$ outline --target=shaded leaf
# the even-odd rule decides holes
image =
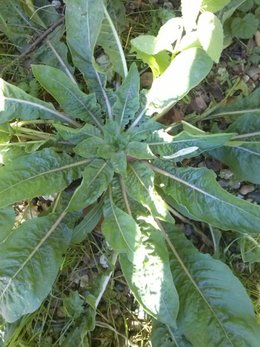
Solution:
[[[0,210],[0,243],[4,242],[4,240],[8,237],[11,232],[12,228],[14,227],[15,219],[15,212],[13,208],[12,207],[8,207]]]
[[[56,278],[62,261],[63,255],[69,245],[70,235],[65,225],[58,226],[63,218],[55,216],[48,216],[33,219],[25,222],[12,233],[5,242],[0,244],[0,310],[1,314],[7,322],[13,322],[19,319],[22,315],[31,313],[39,307],[50,291]]]

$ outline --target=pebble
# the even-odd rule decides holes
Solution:
[[[231,171],[228,169],[222,169],[219,174],[219,175],[222,179],[229,180],[233,175],[232,171]]]
[[[242,185],[240,189],[239,188],[239,192],[243,195],[247,195],[249,193],[253,192],[255,190],[255,186],[253,185]]]

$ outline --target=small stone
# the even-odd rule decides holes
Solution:
[[[255,190],[255,186],[253,185],[242,185],[240,189],[239,188],[239,192],[243,195],[247,195],[249,193],[253,192]]]
[[[232,182],[232,184],[230,186],[231,189],[236,190],[240,188],[240,182],[236,181],[234,182]]]
[[[233,175],[233,173],[228,169],[222,169],[219,174],[219,175],[222,179],[229,180]]]
[[[61,1],[55,0],[53,0],[52,3],[53,6],[57,8],[59,8],[61,5]]]
[[[101,266],[105,269],[107,269],[109,266],[109,264],[108,260],[106,256],[102,254],[99,259],[99,262]]]
[[[144,72],[141,76],[141,86],[144,88],[150,88],[152,84],[153,80],[153,74],[150,72]]]

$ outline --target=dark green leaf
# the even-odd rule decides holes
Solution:
[[[60,155],[51,149],[43,149],[43,150],[27,155],[19,157],[2,167],[0,167],[0,208],[7,206],[23,199],[30,199],[37,196],[51,194],[63,190],[74,180],[80,177],[84,166],[87,164],[88,160],[80,160],[77,158],[72,158],[65,153]]]
[[[260,176],[259,172],[260,164],[260,142],[237,142],[233,141],[230,145],[220,148],[208,153],[224,163],[231,168],[234,173],[242,180],[251,182],[256,184],[260,184]]]
[[[248,39],[252,37],[254,35],[258,28],[259,22],[258,18],[251,13],[247,13],[243,18],[237,17],[234,18],[231,23],[231,31],[233,36],[243,39]]]
[[[88,95],[84,94],[78,87],[66,74],[59,70],[49,66],[39,65],[33,65],[32,70],[35,77],[40,83],[59,103],[66,113],[70,115],[74,118],[78,118],[84,121],[88,122],[92,121],[95,124],[100,126],[100,122],[103,122],[100,118],[101,114],[101,109],[97,102],[94,94]]]
[[[103,200],[100,200],[100,202],[96,203],[87,213],[84,217],[82,221],[77,225],[73,231],[72,238],[72,243],[77,243],[75,244],[82,242],[87,236],[87,235],[93,231],[101,219],[102,213]]]
[[[75,153],[85,158],[96,158],[94,157],[100,156],[100,154],[98,155],[98,151],[100,148],[104,148],[104,141],[102,138],[98,137],[94,136],[96,137],[91,137],[86,139],[82,141],[73,149]],[[111,153],[111,150],[108,152]]]
[[[5,80],[0,79],[0,95],[1,99],[0,110],[0,124],[17,118],[24,120],[28,120],[40,118],[45,119],[51,119],[60,120],[74,125],[75,122],[61,113],[55,110],[52,104],[44,102],[26,93],[21,89],[4,81]]]
[[[67,211],[75,211],[80,210],[97,201],[97,200],[107,188],[113,177],[113,171],[106,161],[100,159],[96,159],[91,162],[85,169],[82,174],[83,178],[81,185],[77,188],[70,202]]]
[[[68,246],[70,241],[70,235],[65,225],[59,225],[62,218],[62,214],[57,220],[57,216],[40,217],[25,222],[19,227],[13,231],[6,241],[0,244],[0,311],[2,315],[7,322],[13,322],[19,319],[22,315],[31,313],[39,307],[50,291],[58,273],[62,261],[62,257]]]
[[[129,196],[140,203],[150,211],[152,215],[160,219],[165,220],[172,221],[172,218],[167,210],[166,205],[160,196],[155,190],[154,185],[154,174],[152,170],[145,163],[139,162],[135,162],[128,165],[127,176],[126,174],[125,181],[126,189]]]
[[[260,207],[249,203],[236,197],[222,189],[215,180],[216,176],[214,172],[204,168],[199,169],[191,168],[177,168],[159,161],[153,167],[155,171],[161,174],[158,178],[157,184],[163,190],[165,194],[173,197],[177,204],[181,205],[184,211],[186,210],[189,215],[195,218],[210,224],[224,230],[232,230],[244,233],[255,233],[259,232],[260,214]]]
[[[13,208],[11,207],[6,207],[8,208],[1,209],[0,212],[0,243],[4,242],[4,241],[9,235],[11,231],[14,226],[15,220],[15,212]]]
[[[96,127],[89,124],[86,124],[82,127],[78,129],[71,128],[60,124],[54,124],[54,126],[61,138],[70,142],[73,144],[77,144],[87,138],[92,137],[101,137],[101,133]]]
[[[120,126],[120,127],[124,127],[130,120],[134,119],[135,115],[139,108],[139,94],[140,84],[139,73],[135,64],[132,64],[128,74],[126,78],[123,83],[117,91],[116,93],[117,99],[112,109],[113,115]]]
[[[253,306],[243,286],[227,266],[218,260],[214,259],[208,255],[199,253],[191,243],[183,236],[179,230],[173,230],[169,227],[172,244],[171,265],[172,272],[180,298],[180,310],[178,316],[178,328],[195,347],[222,346],[238,346],[245,347],[249,346],[256,347],[260,339],[260,329],[256,322],[254,312]]]

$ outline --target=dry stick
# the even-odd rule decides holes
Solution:
[[[39,36],[37,38],[21,55],[14,60],[2,70],[2,75],[4,74],[6,70],[15,64],[19,61],[25,58],[26,56],[34,51],[48,36],[50,34],[59,26],[64,23],[64,17],[61,17],[57,22],[53,24],[44,32]]]

